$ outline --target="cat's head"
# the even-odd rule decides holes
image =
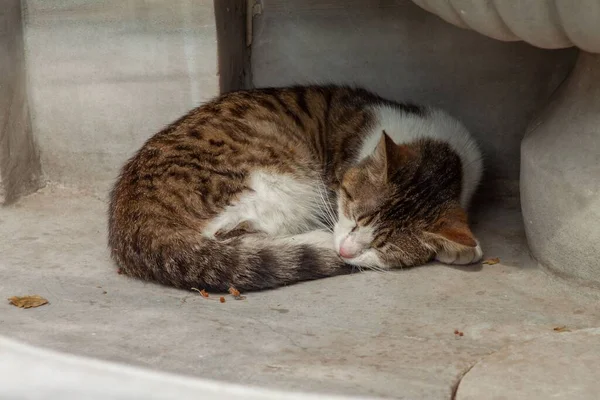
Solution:
[[[371,155],[344,173],[338,195],[338,220],[334,232],[335,245],[339,254],[347,263],[368,268],[388,268],[419,265],[428,262],[440,249],[459,250],[465,247],[476,247],[476,242],[468,225],[466,213],[461,207],[459,202],[461,189],[462,169],[460,158],[446,143],[432,140],[420,140],[407,144],[397,145],[384,131],[381,139]]]

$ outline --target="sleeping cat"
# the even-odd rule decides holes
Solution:
[[[177,287],[223,291],[232,286],[240,290],[258,290],[351,272],[354,268],[384,270],[423,264],[433,259],[452,264],[465,264],[481,260],[482,252],[469,227],[465,210],[481,178],[482,162],[478,147],[462,124],[441,110],[392,102],[362,89],[333,86],[286,87],[230,92],[195,109],[148,140],[123,169],[112,191],[109,209],[109,242],[112,256],[124,274]]]

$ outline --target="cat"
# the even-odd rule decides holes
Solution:
[[[230,286],[244,291],[268,289],[297,282],[349,273],[356,269],[387,269],[422,265],[433,259],[450,264],[467,264],[481,260],[482,250],[469,227],[466,210],[482,175],[482,156],[475,142],[461,122],[435,108],[392,102],[364,89],[330,85],[255,89],[227,93],[195,109],[149,139],[125,165],[110,195],[108,230],[111,255],[124,274],[185,289],[197,288],[225,292]]]

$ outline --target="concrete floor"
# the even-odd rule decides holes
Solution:
[[[562,386],[572,378],[581,389],[575,398],[593,398],[589,390],[599,390],[596,382],[568,364],[577,362],[568,352],[591,348],[595,361],[600,348],[586,346],[586,341],[597,342],[598,331],[582,329],[600,326],[599,292],[557,279],[538,268],[528,255],[518,204],[510,199],[484,205],[476,214],[476,230],[488,257],[500,257],[500,265],[457,268],[435,265],[385,273],[363,273],[305,283],[271,291],[249,294],[243,302],[228,298],[225,304],[195,294],[132,280],[117,274],[106,249],[105,200],[89,193],[51,186],[0,210],[0,298],[36,293],[47,298],[51,304],[27,311],[0,301],[0,334],[60,351],[189,375],[258,386],[330,393],[417,399],[451,399],[458,383],[467,372],[457,398],[491,398],[509,384],[513,387],[510,398],[525,386],[535,395],[536,385],[551,385],[558,375]],[[537,349],[529,359],[526,355],[537,341],[562,354],[557,364]],[[511,379],[511,350],[516,352],[526,364],[516,371],[520,379]],[[545,373],[527,377],[527,362]],[[506,379],[493,381],[499,369],[505,372]],[[578,332],[560,333],[552,329],[559,326]],[[461,337],[454,334],[456,328],[465,334]],[[579,343],[579,347],[568,344],[569,339]]]

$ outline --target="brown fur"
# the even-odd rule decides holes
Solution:
[[[244,223],[229,232],[218,232],[213,239],[200,235],[203,228],[225,208],[250,190],[247,183],[251,172],[261,170],[306,177],[319,176],[331,191],[338,190],[341,179],[349,190],[362,194],[377,193],[382,195],[363,199],[356,194],[363,211],[376,212],[379,220],[388,212],[390,222],[382,224],[375,242],[383,246],[406,228],[400,221],[412,218],[423,222],[409,224],[411,230],[434,227],[442,216],[439,209],[454,209],[461,181],[439,181],[438,185],[448,185],[447,195],[433,207],[420,210],[417,203],[427,197],[427,182],[413,191],[402,192],[410,184],[398,178],[400,169],[410,176],[418,174],[419,165],[406,160],[421,160],[443,144],[417,143],[394,152],[386,151],[387,159],[372,159],[362,168],[350,167],[374,118],[366,106],[373,104],[390,104],[409,113],[423,113],[420,107],[393,103],[363,90],[332,86],[315,86],[243,91],[226,94],[192,111],[151,138],[123,168],[111,194],[109,210],[109,243],[112,256],[125,274],[187,289],[193,287],[220,290],[233,286],[241,290],[265,289],[300,281],[351,272],[351,267],[344,264],[334,251],[318,250],[306,245],[279,244]],[[403,252],[415,254],[409,259],[390,255],[388,259],[402,265],[424,262],[431,258],[431,245],[424,251],[412,240],[402,239]],[[454,159],[443,166],[460,170],[460,162]],[[441,229],[436,240],[443,237],[449,231]],[[381,181],[381,168],[390,168]],[[384,194],[393,195],[394,199],[384,198]]]
[[[377,251],[380,258],[388,265],[401,266],[412,266],[426,263],[440,250],[447,247],[460,251],[466,247],[476,247],[476,242],[469,228],[466,213],[459,205],[462,167],[459,157],[446,143],[425,139],[405,144],[395,144],[384,131],[375,155],[348,169],[343,178],[341,185],[344,198],[342,211],[348,218],[356,221],[358,227],[369,226],[376,227],[371,247]]]

